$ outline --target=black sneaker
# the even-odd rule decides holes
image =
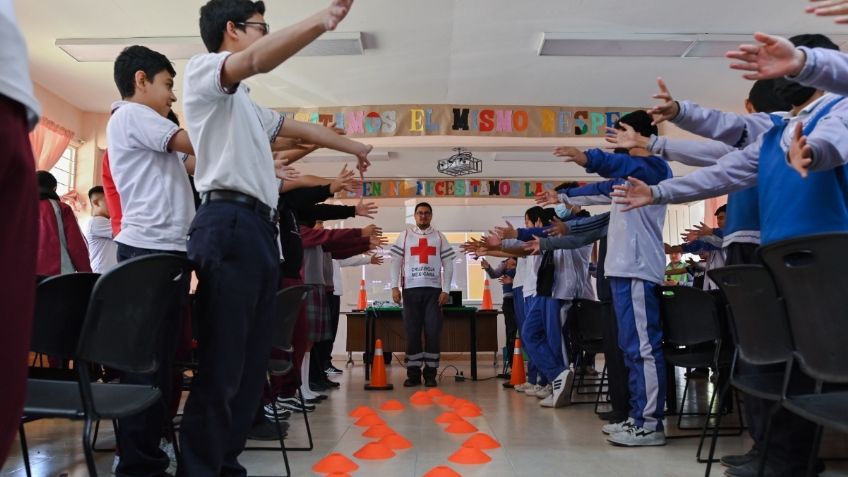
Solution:
[[[434,387],[438,386],[438,384],[435,376],[426,376],[424,379],[424,383],[425,387]]]
[[[329,365],[325,370],[325,374],[330,375],[341,375],[343,374],[343,370],[337,368],[331,365]]]
[[[301,407],[301,403],[299,398],[293,397],[287,398],[283,398],[277,397],[276,402],[277,408],[292,412],[302,412],[303,408]],[[305,410],[308,412],[312,412],[316,409],[315,404],[305,403]]]
[[[403,383],[404,388],[405,387],[413,387],[418,386],[422,383],[420,378],[407,378]]]
[[[736,467],[745,465],[752,461],[759,459],[760,453],[756,447],[752,447],[747,453],[740,455],[728,455],[720,457],[720,463],[725,466],[730,467]]]
[[[280,420],[287,420],[291,415],[292,411],[282,408],[282,406],[277,405],[276,407],[277,415]],[[273,421],[274,419],[274,404],[268,404],[264,406],[264,413],[267,419]]]

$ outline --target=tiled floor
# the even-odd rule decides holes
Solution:
[[[365,461],[354,459],[360,467],[354,476],[419,477],[436,465],[448,465],[464,476],[611,476],[620,477],[659,476],[680,477],[704,475],[704,465],[695,462],[696,439],[669,440],[666,447],[634,449],[615,447],[608,445],[600,431],[601,422],[592,411],[592,405],[575,405],[557,410],[540,408],[536,399],[501,388],[501,379],[454,383],[452,370],[445,373],[440,390],[470,400],[482,408],[483,416],[469,419],[479,430],[490,434],[500,441],[502,448],[485,452],[493,458],[490,463],[474,466],[449,463],[447,459],[468,436],[446,434],[434,420],[443,410],[440,406],[417,407],[409,404],[409,397],[414,391],[402,387],[403,369],[396,365],[389,367],[391,380],[397,388],[391,392],[368,392],[363,390],[364,375],[362,367],[347,368],[339,380],[343,385],[309,417],[315,441],[313,452],[289,452],[293,476],[314,476],[311,466],[329,452],[341,452],[349,457],[370,440],[361,436],[364,429],[355,426],[348,413],[357,406],[366,405],[376,408],[387,399],[399,399],[408,407],[401,413],[380,412],[386,423],[413,443],[414,447],[386,461]],[[81,448],[79,424],[60,420],[45,420],[26,424],[33,472],[37,476],[86,475]],[[249,451],[239,459],[252,475],[282,475],[284,471],[280,452]],[[19,448],[16,441],[1,475],[25,476]],[[825,436],[825,454],[848,456],[848,444],[843,436],[830,436]],[[719,440],[718,454],[745,451],[748,443],[743,437],[726,437]],[[294,446],[306,443],[302,417],[293,416],[287,445]],[[109,476],[113,454],[97,453],[97,465],[101,475]],[[848,475],[846,462],[828,463],[827,476]],[[693,403],[706,401],[706,381],[701,378]],[[112,446],[113,436],[110,428],[102,433],[98,446]],[[480,367],[481,378],[495,373],[490,363]],[[467,363],[455,363],[469,374]],[[722,475],[721,467],[715,467],[712,475]]]

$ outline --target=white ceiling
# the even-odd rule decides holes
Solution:
[[[705,1],[655,0],[534,0],[358,0],[338,31],[363,31],[367,48],[363,56],[294,58],[272,72],[249,81],[255,101],[270,107],[295,107],[400,104],[552,105],[640,107],[651,104],[657,75],[665,78],[676,96],[720,108],[738,110],[750,84],[728,68],[725,59],[661,58],[574,58],[537,56],[542,32],[749,34],[758,30],[783,34],[848,32],[826,20],[803,14],[804,0],[719,0]],[[28,43],[34,81],[85,111],[105,112],[117,96],[110,63],[78,63],[54,45],[56,38],[94,38],[198,35],[198,10],[205,0],[15,0],[18,19]],[[304,18],[328,2],[322,1],[267,0],[267,20],[276,30]],[[413,154],[423,146],[398,141],[390,151]],[[550,163],[526,170],[529,176],[550,170]],[[442,154],[455,144],[424,145]],[[550,146],[527,143],[526,151],[548,151]],[[186,61],[176,61],[179,81]],[[432,152],[426,162],[435,175]],[[392,171],[378,172],[381,176],[396,176]],[[522,151],[522,140],[512,146]]]

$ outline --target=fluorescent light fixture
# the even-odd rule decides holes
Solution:
[[[312,163],[327,163],[336,162],[340,163],[345,162],[352,163],[356,162],[356,157],[348,154],[328,153],[313,153],[308,155],[299,161],[297,162]],[[390,157],[388,152],[371,152],[368,156],[369,161],[374,162],[380,162],[389,161]]]
[[[200,36],[173,36],[171,37],[138,37],[116,38],[79,38],[57,39],[54,44],[78,62],[113,62],[124,48],[133,45],[142,45],[164,54],[171,60],[183,60],[188,59],[197,54],[207,52]],[[296,56],[319,56],[362,55],[364,50],[361,32],[328,32],[299,52]]]
[[[685,53],[695,39],[692,35],[656,34],[623,34],[617,35],[590,33],[558,33],[544,32],[538,51],[539,56],[625,57],[680,57]]]
[[[562,33],[544,32],[538,51],[538,56],[615,57],[671,57],[694,58],[723,58],[727,51],[734,50],[742,43],[750,43],[754,42],[752,34],[620,34],[598,33]],[[831,33],[830,38],[841,47],[848,44],[848,35]],[[794,35],[779,35],[789,37]]]

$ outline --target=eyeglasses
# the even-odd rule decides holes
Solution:
[[[268,34],[270,30],[270,24],[263,22],[254,22],[247,21],[243,22],[238,22],[234,24],[239,25],[245,27],[249,25],[258,27],[262,32],[263,37]]]

